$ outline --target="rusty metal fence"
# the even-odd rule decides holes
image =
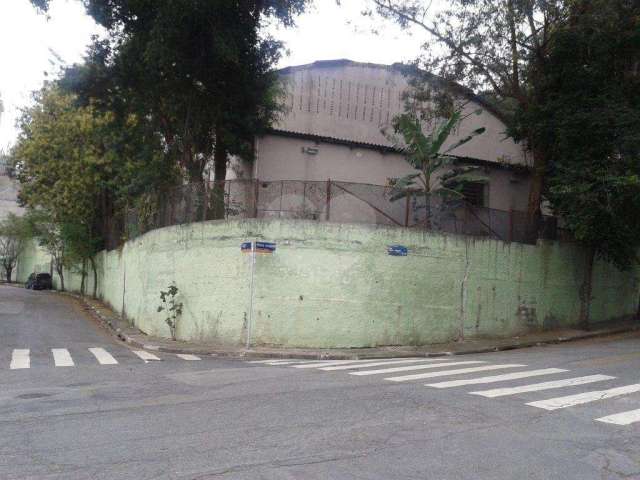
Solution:
[[[207,182],[185,185],[141,199],[137,206],[128,210],[125,219],[125,237],[131,239],[153,229],[180,224],[219,219],[264,218],[281,218],[343,223],[375,224],[417,229],[427,229],[449,233],[488,237],[510,242],[534,243],[539,238],[558,239],[561,235],[554,217],[543,217],[541,227],[532,232],[529,228],[525,212],[505,211],[473,206],[463,201],[443,202],[435,198],[427,202],[422,195],[416,193],[395,201],[391,201],[392,187],[339,181],[302,181],[292,180],[272,181],[250,180],[230,180],[223,182]]]

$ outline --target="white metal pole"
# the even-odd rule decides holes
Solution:
[[[250,290],[250,297],[249,314],[247,323],[247,327],[246,348],[249,349],[251,342],[251,336],[253,319],[254,299],[254,279],[256,256],[256,242],[252,240],[251,245],[251,267]]]

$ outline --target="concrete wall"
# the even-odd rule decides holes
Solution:
[[[170,336],[161,314],[156,313],[160,291],[174,281],[180,290],[185,312],[178,328],[178,338],[232,345],[244,344],[250,327],[252,345],[278,345],[290,347],[356,347],[443,342],[461,337],[510,336],[547,328],[575,326],[580,308],[579,292],[584,270],[584,253],[575,246],[547,242],[534,246],[384,227],[277,220],[247,220],[223,222],[215,221],[157,229],[124,245],[123,249],[99,254],[99,295],[118,311],[123,311],[139,328],[150,334]],[[623,273],[599,262],[595,269],[592,322],[599,322],[635,314],[639,293],[637,272]],[[277,242],[276,254],[257,256],[253,270],[253,296],[251,255],[240,253],[240,242],[258,239]],[[410,248],[408,257],[387,256],[387,245],[402,244]],[[79,285],[77,280],[66,279],[69,285]],[[19,274],[28,274],[25,267]]]

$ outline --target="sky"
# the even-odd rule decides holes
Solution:
[[[31,102],[31,92],[40,88],[45,80],[53,78],[62,65],[80,62],[92,35],[100,34],[101,30],[86,13],[78,0],[52,0],[48,16],[37,13],[28,0],[0,0],[0,94],[5,110],[0,119],[0,148],[6,148],[14,142],[17,135],[15,123],[20,114],[20,109]],[[315,5],[298,18],[296,27],[289,29],[270,27],[271,34],[286,42],[288,53],[281,61],[279,67],[309,63],[318,60],[346,58],[357,61],[387,64],[414,59],[418,55],[422,41],[419,32],[408,33],[391,24],[376,22],[377,35],[372,33],[372,23],[361,15],[366,6],[366,0],[342,0],[341,5],[337,5],[335,0],[315,0]]]

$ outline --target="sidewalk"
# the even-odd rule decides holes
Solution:
[[[528,334],[523,336],[503,339],[477,339],[450,343],[419,346],[396,346],[369,348],[315,349],[256,347],[248,349],[241,347],[229,347],[170,340],[164,338],[149,336],[132,327],[116,313],[97,300],[69,293],[64,293],[77,299],[88,313],[92,315],[121,340],[134,347],[149,350],[173,353],[186,353],[198,355],[209,355],[225,357],[260,358],[353,359],[419,357],[435,357],[493,352],[532,347],[547,344],[554,344],[631,332],[640,330],[640,321],[626,321],[604,326],[594,326],[589,330],[570,329]]]

